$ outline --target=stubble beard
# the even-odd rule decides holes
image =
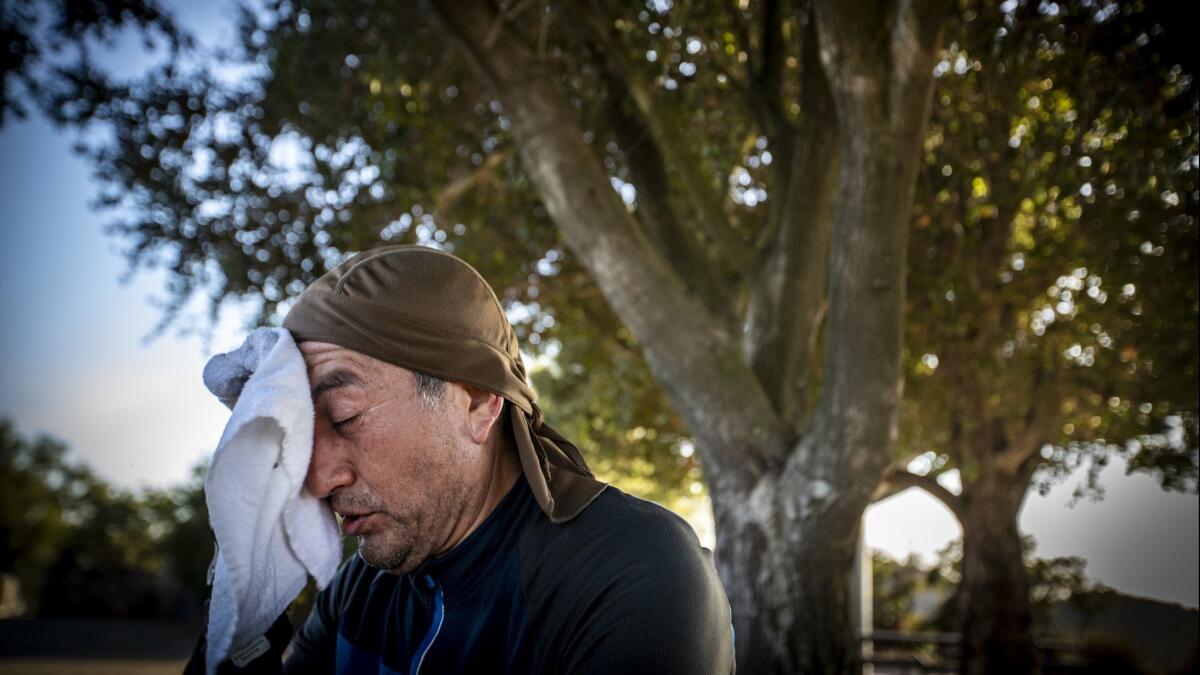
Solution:
[[[420,519],[401,519],[387,511],[380,511],[378,515],[386,519],[376,531],[356,537],[359,547],[359,555],[369,565],[399,575],[410,573],[433,555],[437,544],[433,539],[435,533],[440,531],[439,523],[453,523],[459,520],[466,509],[465,495],[469,494],[467,485],[458,472],[445,467],[438,474],[441,478],[437,491],[424,505],[423,513],[430,517],[429,522],[424,522]]]
[[[374,567],[386,570],[395,574],[406,574],[416,568],[420,561],[411,561],[414,545],[411,537],[400,531],[400,526],[395,526],[387,531],[357,536],[359,555],[365,562]]]
[[[399,519],[387,510],[382,501],[369,494],[340,495],[333,500],[333,508],[340,511],[371,512],[374,519],[383,519],[384,522],[371,523],[376,527],[377,531],[356,536],[359,556],[370,565],[387,570],[397,569],[401,574],[411,570],[403,569],[407,560],[411,555],[415,544],[410,528],[406,528]],[[410,564],[409,568],[415,568],[417,564]]]

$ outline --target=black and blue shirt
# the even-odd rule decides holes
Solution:
[[[584,675],[593,673],[727,675],[735,670],[730,608],[708,550],[702,548],[688,523],[664,508],[608,487],[572,521],[553,525],[539,508],[522,476],[482,525],[449,552],[428,560],[408,575],[394,575],[370,566],[356,555],[346,562],[328,588],[319,594],[310,616],[297,635],[282,670],[287,673],[413,675],[451,673],[536,673]]]

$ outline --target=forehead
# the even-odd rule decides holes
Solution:
[[[299,349],[309,370],[342,366],[367,367],[369,361],[380,362],[361,353],[330,343],[311,341],[307,341],[298,344]]]
[[[402,373],[403,369],[374,358],[334,344],[319,342],[303,342],[298,345],[304,359],[315,399],[324,391],[329,389],[347,387],[374,388],[390,382],[403,379],[396,376]]]

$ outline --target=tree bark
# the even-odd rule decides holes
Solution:
[[[1032,614],[1029,596],[1029,582],[1022,551],[1017,518],[1028,485],[1022,478],[990,471],[964,489],[962,517],[963,541],[962,575],[958,595],[958,617],[962,648],[961,672],[965,675],[995,675],[1003,673],[1040,673],[1037,651],[1032,638]]]
[[[748,493],[712,492],[713,506],[717,531],[716,560],[733,612],[738,672],[773,674],[858,672],[861,651],[854,629],[850,587],[861,507],[834,494],[819,484],[786,475],[766,477]]]
[[[838,124],[831,93],[819,59],[815,24],[810,20],[803,38],[801,117],[798,127],[774,133],[773,140],[777,159],[773,167],[777,188],[773,189],[767,232],[759,251],[761,264],[751,278],[743,339],[746,357],[784,419],[791,420],[797,433],[802,430],[806,415],[812,408],[820,331],[826,308],[829,246],[837,184]],[[773,119],[769,101],[757,104],[768,109],[759,114],[765,119]],[[763,30],[773,35],[773,26]]]

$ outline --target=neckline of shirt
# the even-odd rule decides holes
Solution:
[[[409,575],[415,586],[424,588],[424,578],[428,576],[443,587],[444,592],[460,594],[468,590],[478,581],[488,576],[497,556],[507,552],[517,545],[515,538],[521,528],[514,526],[523,516],[532,502],[532,494],[524,475],[519,475],[513,486],[482,523],[460,543],[444,554],[427,559]]]

